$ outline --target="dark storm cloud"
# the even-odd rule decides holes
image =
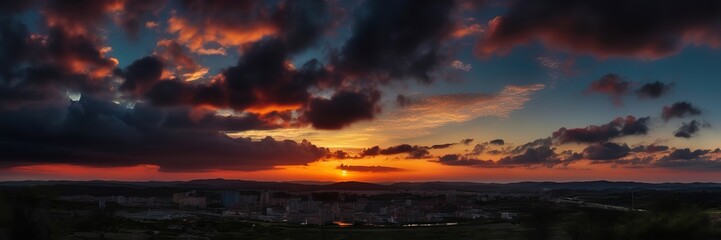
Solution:
[[[289,51],[294,52],[304,49],[315,44],[331,25],[332,21],[330,13],[330,7],[325,0],[312,0],[308,1],[286,1],[282,7],[271,16],[273,22],[278,28],[280,33],[279,38],[283,40]]]
[[[585,128],[578,128],[572,129],[562,128],[552,134],[554,140],[555,140],[562,144],[574,142],[577,143],[591,143],[604,142],[612,139],[626,136],[641,135],[645,135],[648,131],[649,117],[637,118],[628,115],[625,119],[620,117],[608,123],[599,126],[595,125],[591,125]]]
[[[371,120],[381,110],[377,103],[381,95],[377,92],[363,93],[346,91],[342,91],[333,95],[330,99],[320,98],[314,98],[310,101],[309,105],[304,114],[308,121],[314,127],[318,129],[340,129],[353,123],[362,120]]]
[[[279,165],[298,165],[316,161],[328,154],[326,149],[317,147],[309,142],[277,141],[271,138],[266,138],[256,142],[246,138],[233,139],[219,132],[223,130],[256,129],[264,129],[273,128],[272,124],[265,123],[255,120],[256,116],[226,117],[202,115],[196,121],[192,120],[193,116],[182,116],[185,112],[169,112],[140,104],[131,109],[115,103],[83,96],[78,102],[73,102],[67,109],[50,107],[41,110],[33,109],[8,110],[1,113],[0,126],[0,148],[4,153],[0,160],[5,167],[46,163],[62,163],[101,167],[146,164],[158,165],[161,171],[202,171],[215,169],[238,170],[252,170],[269,169]]]
[[[465,145],[468,145],[474,141],[474,139],[464,139],[459,142]]]
[[[14,80],[14,79],[19,73],[18,69],[19,65],[26,61],[30,52],[31,48],[28,43],[29,35],[26,25],[12,18],[0,18],[0,49],[3,51],[0,51],[0,77],[6,83]]]
[[[155,83],[160,80],[164,66],[160,59],[153,56],[149,56],[135,61],[126,67],[124,71],[121,74],[125,80],[119,88],[125,91],[134,91],[147,89]]]
[[[585,158],[592,160],[615,160],[626,156],[630,153],[631,149],[626,145],[621,145],[610,142],[605,143],[599,143],[591,145],[585,148],[583,152]]]
[[[125,0],[123,4],[123,8],[119,15],[117,20],[119,25],[124,28],[130,37],[133,38],[137,37],[138,33],[147,20],[151,19],[152,14],[157,14],[165,7],[166,0]]]
[[[317,129],[340,129],[360,120],[371,120],[380,110],[379,102],[380,93],[372,88],[362,91],[340,89],[329,98],[315,97],[309,93],[309,89],[316,86],[326,77],[328,73],[322,64],[313,58],[298,69],[289,68],[287,64],[288,54],[285,43],[277,39],[267,38],[249,46],[246,50],[236,66],[231,67],[223,71],[221,80],[203,84],[193,84],[180,81],[160,81],[149,90],[146,96],[153,103],[164,106],[185,105],[210,105],[218,107],[229,107],[236,110],[242,111],[268,107],[288,107],[301,110],[303,120]]]
[[[438,69],[442,63],[447,61],[442,44],[452,33],[454,22],[451,15],[454,7],[454,1],[416,1],[408,0],[390,1],[372,0],[367,1],[354,12],[354,20],[351,27],[351,35],[340,50],[332,54],[332,63],[342,72],[349,75],[377,79],[383,82],[393,79],[411,78],[423,82],[428,83],[433,81],[432,72]]]
[[[683,101],[681,102],[677,102],[669,106],[663,106],[661,117],[667,121],[673,118],[684,118],[686,117],[700,115],[702,111],[688,102]]]
[[[666,94],[671,91],[671,89],[676,85],[673,83],[668,84],[658,81],[655,82],[643,84],[640,88],[635,91],[636,95],[642,98],[658,98]]]
[[[44,2],[43,7],[43,13],[48,24],[52,26],[60,26],[70,32],[82,34],[89,34],[98,30],[102,25],[111,20],[113,21],[126,31],[131,38],[137,37],[138,32],[145,22],[153,15],[157,15],[164,6],[166,1],[164,0],[107,0],[103,1],[81,0],[49,0]]]
[[[235,131],[258,130],[267,130],[279,128],[283,126],[272,123],[270,114],[260,115],[262,114],[246,113],[240,116],[220,116],[209,110],[181,108],[179,109],[173,109],[165,110],[165,116],[161,126],[168,129],[204,131]],[[143,106],[141,106],[141,112]]]
[[[694,136],[699,132],[702,127],[710,127],[710,124],[706,122],[700,122],[696,120],[692,120],[691,122],[686,123],[682,123],[682,125],[678,130],[674,132],[674,136],[677,137],[686,138],[690,138]]]
[[[13,19],[3,18],[0,23],[0,90],[5,93],[0,102],[1,107],[18,107],[27,103],[36,104],[51,104],[68,91],[98,94],[107,94],[110,87],[108,78],[116,64],[114,60],[106,57],[97,39],[81,35],[71,35],[62,28],[56,27],[49,27],[47,35],[30,34],[24,24]]]
[[[495,165],[494,161],[490,160],[482,160],[475,158],[470,158],[456,154],[449,154],[442,156],[431,162],[436,162],[444,165],[453,166],[463,166],[484,167],[491,167]]]
[[[109,18],[107,13],[117,6],[122,5],[122,1],[117,0],[97,1],[91,0],[48,0],[43,6],[43,13],[49,25],[56,26],[61,26],[71,32],[79,32],[83,33],[92,32],[96,30],[95,28],[104,23]]]
[[[276,38],[283,42],[288,51],[295,52],[303,50],[316,44],[319,39],[333,26],[331,17],[332,9],[328,2],[323,0],[301,1],[284,1],[272,4],[261,1],[207,1],[189,0],[180,2],[179,14],[175,15],[169,23],[171,31],[183,36],[182,42],[188,46],[192,51],[204,54],[217,54],[225,52],[224,47],[238,47],[251,42],[259,40],[266,36]],[[219,44],[224,48],[216,49],[207,49],[208,45]]]
[[[592,81],[590,86],[588,87],[587,91],[609,95],[613,100],[615,105],[621,105],[622,101],[621,97],[629,93],[632,83],[626,80],[618,74],[607,74],[597,80]]]
[[[0,1],[0,13],[10,15],[15,14],[19,14],[28,9],[34,6],[37,2],[36,0],[17,1],[9,0],[2,0],[4,1]]]
[[[338,166],[337,165],[336,169],[348,171],[359,172],[375,172],[379,173],[388,172],[394,172],[405,171],[405,169],[393,167],[383,166],[364,166],[346,165],[342,164]]]
[[[288,68],[286,62],[289,56],[286,47],[282,41],[268,38],[255,43],[244,52],[237,65],[227,69],[222,73],[225,78],[224,86],[228,92],[228,102],[231,108],[242,110],[253,106],[271,104],[291,105],[296,104],[303,104],[311,97],[306,89],[314,84],[316,79],[294,76],[296,72]]]
[[[612,56],[633,56],[649,58],[661,57],[676,53],[688,44],[716,46],[716,41],[720,36],[721,7],[716,0],[705,0],[689,2],[647,0],[637,1],[614,0],[610,1],[576,1],[570,2],[561,0],[547,1],[520,0],[511,2],[510,8],[505,14],[491,22],[486,36],[476,46],[476,54],[483,57],[506,53],[516,46],[539,40],[549,48],[572,51],[570,52],[593,54],[601,57]]]
[[[488,142],[491,144],[501,146],[505,144],[505,141],[502,139],[495,139]]]
[[[164,81],[159,81],[154,85],[147,92],[142,95],[151,103],[157,106],[172,106],[191,105],[194,100],[195,89],[193,85],[187,84],[179,80],[162,80]]]

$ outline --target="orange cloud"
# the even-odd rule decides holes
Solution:
[[[271,35],[276,32],[276,28],[269,24],[261,23],[253,24],[249,24],[245,26],[228,26],[210,23],[202,25],[191,24],[187,19],[179,16],[173,16],[168,21],[167,32],[177,34],[177,40],[188,47],[194,53],[210,55],[226,55],[225,47],[237,47],[249,43],[254,42],[265,36]],[[208,48],[212,44],[219,44],[222,48]]]

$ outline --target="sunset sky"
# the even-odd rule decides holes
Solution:
[[[714,0],[684,1],[643,0],[577,1],[399,1],[306,1],[96,0],[74,1],[0,1],[0,180],[182,180],[212,178],[282,181],[298,180],[395,182],[402,181],[466,181],[489,182],[617,180],[656,182],[721,181],[721,78],[721,2]]]

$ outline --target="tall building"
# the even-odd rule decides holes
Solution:
[[[227,208],[235,207],[239,205],[240,199],[240,195],[238,192],[234,191],[226,191],[222,192],[222,205]]]

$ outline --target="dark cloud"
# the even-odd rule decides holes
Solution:
[[[364,166],[346,165],[342,164],[338,166],[337,165],[336,169],[348,171],[359,172],[375,172],[379,173],[388,172],[394,172],[405,171],[405,169],[393,167],[383,166]]]
[[[164,6],[165,0],[111,0],[103,1],[81,0],[74,1],[62,0],[48,0],[43,5],[43,13],[48,25],[61,27],[70,32],[77,34],[91,34],[99,30],[101,26],[110,20],[114,21],[128,33],[131,38],[137,37],[138,32],[145,22],[153,15],[157,15]]]
[[[393,146],[383,149],[379,149],[379,154],[384,155],[404,154],[404,153],[408,154],[408,158],[417,159],[425,158],[430,157],[430,153],[427,151],[428,147],[420,146],[405,144],[400,144],[402,145]]]
[[[228,103],[232,109],[243,110],[252,107],[261,107],[269,105],[295,105],[304,104],[311,97],[307,89],[317,83],[315,78],[306,78],[295,75],[296,71],[289,69],[286,61],[289,55],[284,43],[277,39],[265,39],[255,43],[246,50],[236,65],[227,69],[223,72],[224,80],[224,87],[228,94]],[[309,65],[308,68],[316,68]]]
[[[479,155],[485,152],[486,149],[488,145],[487,143],[483,143],[481,144],[476,144],[469,154],[474,155]]]
[[[373,147],[361,150],[360,156],[364,157],[369,156],[376,156],[380,154],[380,147],[378,146],[373,146]]]
[[[202,75],[196,73],[202,72],[205,69],[199,64],[196,61],[185,48],[181,44],[174,40],[165,39],[158,41],[156,49],[154,52],[155,57],[161,59],[167,70],[171,71],[176,70],[174,73],[181,73],[183,78],[188,81],[200,79]]]
[[[501,146],[505,144],[505,141],[502,139],[495,139],[488,142],[491,144]]]
[[[449,154],[442,156],[432,162],[437,162],[444,165],[455,166],[463,166],[484,167],[491,167],[495,165],[494,161],[490,160],[482,160],[474,158],[470,158],[456,154]]]
[[[238,116],[231,115],[229,116],[222,116],[216,115],[213,110],[198,109],[180,108],[178,109],[169,109],[164,111],[165,115],[161,125],[164,128],[178,130],[209,131],[235,131],[258,130],[268,130],[280,128],[285,126],[274,123],[272,114],[261,115],[261,114],[248,113]],[[147,111],[144,106],[140,105],[138,111]]]
[[[277,26],[279,34],[279,38],[283,40],[290,52],[297,52],[315,44],[331,25],[332,21],[330,13],[330,7],[326,1],[320,0],[312,0],[310,1],[288,1],[283,3],[279,8],[271,17],[273,23]]]
[[[670,153],[666,158],[673,160],[686,160],[697,159],[706,154],[710,152],[710,150],[703,150],[699,149],[692,151],[688,148],[683,148],[685,149],[677,149]]]
[[[411,104],[412,100],[408,97],[404,95],[400,94],[398,94],[396,98],[396,104],[401,107],[405,107]]]
[[[225,47],[236,47],[268,37],[272,37],[280,40],[288,52],[298,52],[316,44],[319,39],[332,25],[333,21],[330,17],[332,10],[327,1],[318,0],[308,1],[284,1],[280,3],[271,4],[261,1],[211,1],[190,0],[181,2],[179,12],[170,19],[170,31],[179,35],[181,42],[189,47],[191,51],[203,54],[225,54]],[[220,48],[208,48],[214,45],[220,45]]]
[[[326,157],[328,158],[341,159],[345,159],[350,158],[350,155],[346,152],[341,150],[337,150],[337,151],[332,152]]]
[[[552,134],[554,140],[555,140],[562,144],[571,142],[580,143],[591,143],[604,142],[612,139],[626,136],[643,135],[648,132],[649,117],[637,118],[628,115],[625,119],[620,117],[608,123],[599,126],[591,125],[585,128],[578,128],[572,129],[562,128]]]
[[[76,1],[70,0],[48,0],[43,6],[43,13],[47,21],[50,26],[60,26],[69,32],[85,34],[93,32],[108,19],[108,13],[118,6],[123,5],[120,0],[97,1],[89,0],[80,0]]]
[[[673,118],[682,118],[692,116],[701,115],[702,111],[688,102],[683,101],[681,102],[677,102],[669,106],[663,106],[662,113],[661,117],[666,121],[667,121]]]
[[[525,152],[519,155],[512,156],[508,156],[501,159],[498,162],[499,165],[520,165],[524,166],[537,165],[544,165],[551,166],[560,162],[561,161],[558,156],[550,146],[539,146],[541,147],[527,149]]]
[[[122,76],[125,80],[120,87],[121,90],[133,92],[137,90],[143,92],[161,79],[164,66],[162,61],[156,57],[152,56],[149,56],[135,61],[126,67],[124,71],[122,71]]]
[[[4,155],[0,159],[4,167],[48,163],[62,163],[89,166],[107,167],[146,164],[158,165],[161,171],[202,171],[215,169],[236,170],[252,170],[269,169],[279,165],[300,165],[319,160],[329,152],[324,148],[320,148],[306,141],[298,142],[288,140],[278,141],[268,137],[259,141],[253,141],[248,138],[231,138],[220,132],[225,130],[262,129],[272,128],[271,124],[259,123],[258,116],[226,117],[202,115],[198,118],[187,112],[171,112],[140,104],[131,109],[116,103],[84,96],[78,101],[72,103],[68,108],[48,107],[40,110],[34,109],[3,110],[0,114],[0,148]]]
[[[509,151],[509,153],[514,154],[519,154],[524,153],[529,149],[542,147],[547,146],[551,146],[553,141],[552,138],[548,137],[549,138],[543,138],[532,141],[517,147]]]
[[[674,83],[666,84],[657,80],[656,82],[648,83],[642,85],[639,89],[635,91],[636,95],[642,98],[658,98],[666,94],[675,86]]]
[[[428,146],[423,146],[406,144],[402,144],[385,148],[381,148],[378,146],[373,147],[364,149],[360,152],[359,157],[368,157],[382,155],[386,155],[407,154],[407,159],[423,159],[427,158],[432,157],[429,150],[441,149],[445,149],[451,147],[457,143],[447,143],[445,144],[439,144]]]
[[[428,158],[433,156],[430,153],[427,149],[416,149],[408,154],[407,158],[412,159],[423,159]]]
[[[427,83],[433,81],[432,72],[437,69],[448,60],[442,47],[443,43],[452,33],[454,22],[451,15],[454,8],[454,1],[416,1],[408,0],[390,1],[372,0],[366,2],[355,11],[351,31],[351,35],[340,50],[332,54],[332,63],[340,71],[352,76],[356,76],[364,78],[370,77],[383,81],[410,78]]]
[[[503,15],[491,21],[486,36],[477,43],[475,50],[476,54],[482,57],[506,53],[516,46],[535,41],[539,41],[549,48],[596,55],[601,57],[614,56],[632,56],[648,58],[655,58],[674,54],[688,44],[715,46],[721,34],[718,29],[721,18],[721,6],[715,0],[704,0],[678,4],[676,1],[656,1],[652,0],[632,1],[617,0],[607,1],[575,1],[570,3],[562,0],[546,1],[521,0],[512,2],[508,11]]]
[[[682,123],[682,125],[678,130],[674,132],[674,136],[677,137],[686,138],[690,138],[697,134],[703,126],[704,127],[710,127],[710,124],[706,122],[700,122],[696,120],[692,120],[691,122],[686,123]]]
[[[626,80],[618,74],[607,74],[597,80],[592,81],[590,86],[588,87],[587,91],[590,92],[600,93],[609,95],[613,100],[615,105],[621,105],[622,101],[621,97],[629,93],[632,83]]]
[[[381,110],[377,103],[381,95],[377,92],[363,93],[346,91],[342,91],[333,95],[330,99],[320,98],[315,98],[310,101],[309,105],[304,114],[308,121],[314,127],[318,129],[340,129],[353,123],[362,120],[371,120]]]
[[[653,157],[648,156],[650,157],[637,157],[626,159],[618,159],[612,162],[615,164],[628,165],[645,167],[650,165],[653,161]]]
[[[614,143],[609,142],[605,143],[599,143],[591,145],[585,148],[583,152],[585,158],[592,160],[615,160],[626,156],[630,153],[631,149],[626,145],[621,145]]]
[[[330,152],[326,157],[326,158],[335,159],[352,159],[363,158],[360,156],[352,156],[348,153],[342,150],[335,150],[337,151]]]
[[[154,105],[159,106],[174,106],[189,105],[193,102],[194,90],[193,86],[183,82],[180,80],[162,80],[164,81],[159,81],[150,88],[144,95],[147,100]]]
[[[465,145],[468,145],[474,141],[474,139],[464,139],[459,142]]]
[[[106,57],[102,46],[96,37],[69,33],[65,29],[58,27],[49,27],[46,35],[36,34],[30,34],[24,24],[13,19],[1,18],[0,23],[0,68],[0,90],[5,93],[0,102],[0,107],[19,107],[29,104],[52,104],[56,101],[62,101],[61,97],[65,95],[67,91],[91,94],[109,94],[111,87],[109,77],[117,64],[116,60]]]
[[[14,79],[19,73],[17,69],[19,65],[25,61],[31,48],[27,42],[29,35],[27,28],[23,23],[11,18],[0,18],[0,49],[3,51],[0,51],[0,78],[7,83],[13,81]],[[16,1],[8,1],[12,3]]]
[[[136,38],[140,30],[146,21],[150,20],[152,15],[156,15],[165,7],[166,0],[124,0],[123,8],[120,12],[117,18],[118,24],[125,29],[131,38]]]
[[[267,38],[249,46],[240,59],[237,65],[224,70],[221,79],[205,84],[192,84],[177,80],[173,81],[160,81],[149,90],[146,96],[152,103],[165,106],[186,105],[209,105],[221,108],[228,107],[240,111],[254,111],[258,109],[278,108],[293,110],[299,110],[302,115],[300,119],[318,129],[340,129],[360,120],[371,120],[380,110],[380,92],[371,88],[363,90],[340,89],[329,98],[315,97],[310,94],[309,89],[317,86],[329,74],[323,65],[315,59],[310,60],[298,69],[289,68],[287,62],[289,55],[286,43],[278,39]]]
[[[29,8],[34,6],[38,1],[34,0],[20,1],[13,1],[10,0],[6,1],[0,1],[0,13],[10,15],[15,14],[19,14],[26,10],[30,9]]]
[[[485,153],[487,153],[493,155],[499,155],[504,153],[504,151],[502,150],[496,149],[492,149],[494,150],[490,150]]]
[[[705,155],[711,152],[711,150],[705,150],[699,149],[692,151],[687,148],[683,149],[676,149],[667,156],[660,159],[654,163],[654,166],[658,167],[679,169],[683,169],[703,171],[712,171],[721,170],[721,159],[711,159]]]
[[[430,149],[443,149],[448,148],[456,144],[454,143],[447,143],[445,144],[438,144],[430,146]]]
[[[652,144],[647,146],[641,145],[639,145],[631,149],[631,152],[641,152],[652,153],[665,151],[669,150],[669,147],[664,145],[658,145]]]

